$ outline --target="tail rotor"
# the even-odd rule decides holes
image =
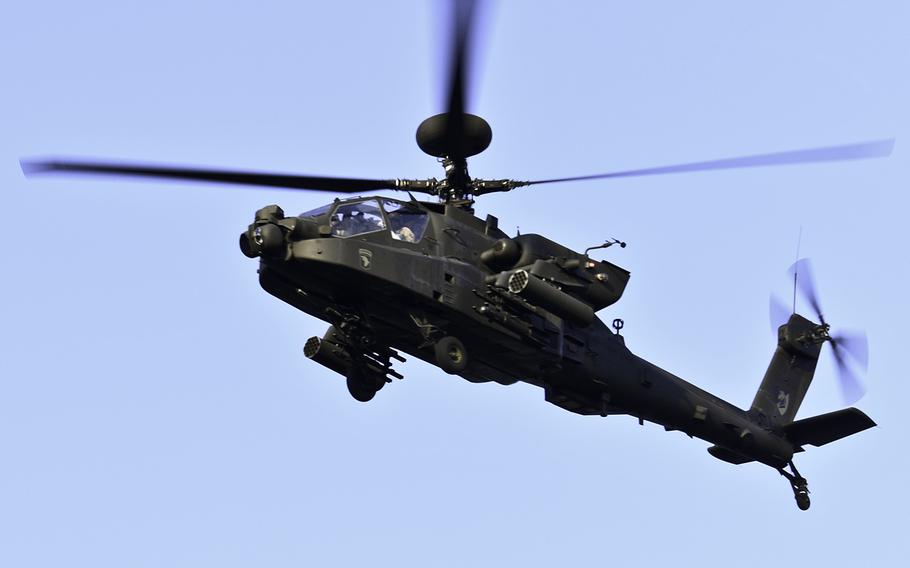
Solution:
[[[831,345],[843,401],[848,405],[855,403],[866,393],[858,374],[867,371],[869,356],[868,340],[865,332],[858,330],[845,330],[835,334],[829,334],[830,326],[824,317],[809,259],[803,257],[790,266],[788,273],[794,282],[795,289],[809,306],[820,324],[820,332]],[[771,322],[774,330],[788,321],[791,313],[795,312],[795,304],[791,312],[778,297],[771,295],[769,309]]]

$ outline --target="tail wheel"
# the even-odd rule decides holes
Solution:
[[[444,371],[451,374],[458,374],[462,372],[467,368],[468,362],[468,356],[464,345],[458,338],[451,336],[447,336],[440,339],[435,345],[435,353],[437,364]]]
[[[810,499],[807,491],[798,491],[795,496],[796,501],[799,509],[804,511],[810,509]]]

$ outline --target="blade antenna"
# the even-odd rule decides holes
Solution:
[[[798,267],[797,267],[799,259],[801,242],[802,230],[802,226],[800,226],[796,250],[796,258],[794,266],[794,270],[793,295],[793,309],[792,313],[796,313],[797,286],[798,280]]]

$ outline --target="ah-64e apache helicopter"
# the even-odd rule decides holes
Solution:
[[[628,414],[711,442],[710,455],[734,464],[756,461],[777,469],[790,483],[800,510],[810,507],[807,484],[791,460],[806,445],[820,446],[874,426],[874,422],[855,407],[793,421],[814,375],[822,345],[831,343],[844,386],[854,395],[858,385],[844,358],[846,354],[865,364],[866,348],[864,336],[832,336],[822,314],[806,264],[793,267],[804,275],[798,283],[817,315],[818,324],[796,313],[786,314],[779,327],[776,351],[749,410],[741,409],[630,353],[621,335],[622,321],[617,319],[610,329],[595,313],[621,299],[630,273],[609,262],[596,260],[535,233],[510,237],[498,228],[496,217],[477,218],[473,213],[474,197],[544,183],[881,157],[890,154],[893,140],[770,154],[594,175],[532,181],[471,178],[466,159],[485,150],[493,137],[488,122],[465,111],[468,57],[474,2],[455,2],[447,110],[420,123],[416,136],[420,149],[440,160],[446,172],[443,180],[382,180],[291,175],[64,159],[23,160],[25,174],[61,173],[133,176],[300,189],[353,195],[385,189],[409,192],[410,200],[370,197],[343,199],[290,218],[276,204],[262,208],[239,240],[244,255],[259,259],[259,284],[273,296],[331,324],[324,336],[308,339],[303,351],[308,358],[346,377],[347,388],[355,399],[366,402],[400,374],[391,365],[404,352],[473,382],[530,383],[543,389],[546,401],[581,415]],[[436,202],[418,201],[412,193],[436,195]]]

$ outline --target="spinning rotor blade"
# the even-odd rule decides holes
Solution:
[[[382,180],[360,179],[252,172],[131,163],[99,162],[52,158],[47,159],[21,160],[20,164],[26,176],[50,174],[69,174],[151,178],[219,183],[332,192],[337,193],[356,193],[386,189],[397,189],[397,180]]]
[[[475,0],[451,0],[451,15],[453,24],[451,52],[448,64],[447,101],[446,108],[449,115],[457,117],[466,111],[467,79],[469,63],[468,59],[470,47],[472,22],[475,10]]]
[[[831,342],[833,346],[849,356],[865,371],[868,367],[869,356],[868,351],[868,340],[866,334],[861,331],[853,331],[849,332],[841,332],[835,336],[832,336]]]
[[[825,147],[756,155],[651,168],[639,169],[599,174],[522,182],[522,185],[532,185],[561,182],[628,177],[634,177],[680,173],[800,164],[846,161],[885,157],[891,154],[894,144],[894,138],[863,143]]]
[[[831,345],[836,367],[839,382],[844,402],[848,405],[856,402],[864,395],[865,391],[854,368],[850,365],[850,361],[855,362],[864,372],[868,366],[868,341],[865,333],[858,331],[849,331],[833,335],[828,338]],[[817,316],[820,324],[827,326],[823,316],[810,262],[806,257],[796,261],[788,270],[789,275],[796,278],[796,287]]]
[[[465,114],[467,106],[468,82],[473,22],[476,11],[476,0],[451,0],[451,7],[453,24],[452,49],[448,65],[449,72],[448,81],[446,112],[446,130],[447,146],[454,150],[449,157],[457,160],[465,158],[461,149],[464,145],[463,141],[465,133]]]
[[[791,309],[787,307],[785,303],[778,297],[772,294],[769,299],[769,314],[772,331],[775,335],[778,333],[778,328],[789,320],[791,313]]]
[[[844,402],[847,405],[855,403],[865,394],[865,390],[854,371],[848,365],[844,357],[845,354],[839,344],[832,341],[833,348],[832,352],[834,356],[836,364],[839,382],[841,389]]]

